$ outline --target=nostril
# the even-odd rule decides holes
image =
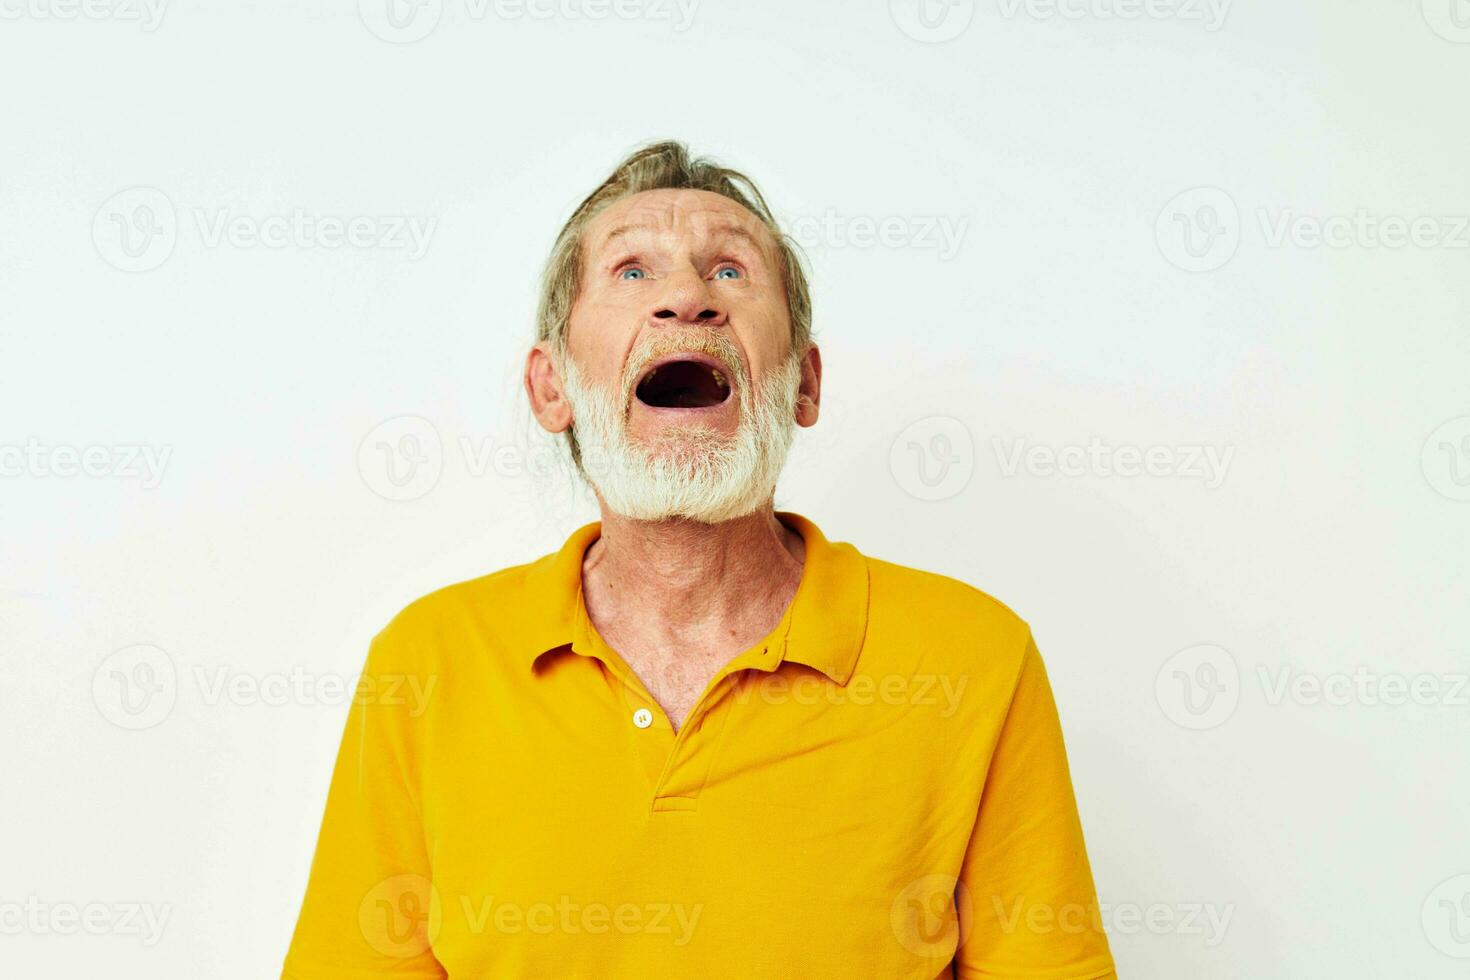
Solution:
[[[661,319],[668,319],[676,316],[673,310],[664,309],[657,311],[654,315],[655,317]]]
[[[719,315],[716,311],[707,309],[702,311],[698,315],[698,319],[703,320],[715,319]]]

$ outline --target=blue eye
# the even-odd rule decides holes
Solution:
[[[715,275],[715,279],[738,279],[742,277],[740,270],[734,267],[726,266],[717,271]]]
[[[641,280],[646,277],[646,273],[641,269],[634,267],[623,269],[619,277],[624,280]]]

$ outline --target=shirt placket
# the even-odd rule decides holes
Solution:
[[[716,674],[676,732],[669,718],[626,662],[599,637],[586,616],[585,607],[580,605],[574,651],[589,653],[603,664],[613,696],[620,701],[622,722],[649,788],[650,809],[654,812],[694,811],[731,713],[730,699],[746,669],[772,671],[779,664],[784,646],[784,622],[767,641],[739,655]]]

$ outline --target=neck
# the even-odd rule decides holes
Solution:
[[[622,608],[620,612],[659,622],[671,631],[741,619],[751,611],[775,600],[784,604],[800,580],[805,548],[801,536],[780,523],[770,503],[750,515],[713,525],[679,518],[653,522],[628,519],[602,507],[601,537],[588,549],[583,565],[584,585]]]

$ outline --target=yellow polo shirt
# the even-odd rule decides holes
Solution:
[[[582,527],[557,554],[435,592],[407,607],[374,639],[341,744],[307,891],[282,976],[296,980],[399,978],[906,978],[965,977],[1090,980],[1115,976],[1083,844],[1053,695],[1027,625],[994,599],[960,582],[866,557],[793,513],[778,516],[806,541],[800,588],[778,626],[716,674],[677,734],[638,678],[590,625],[582,599],[580,564],[600,525]]]

